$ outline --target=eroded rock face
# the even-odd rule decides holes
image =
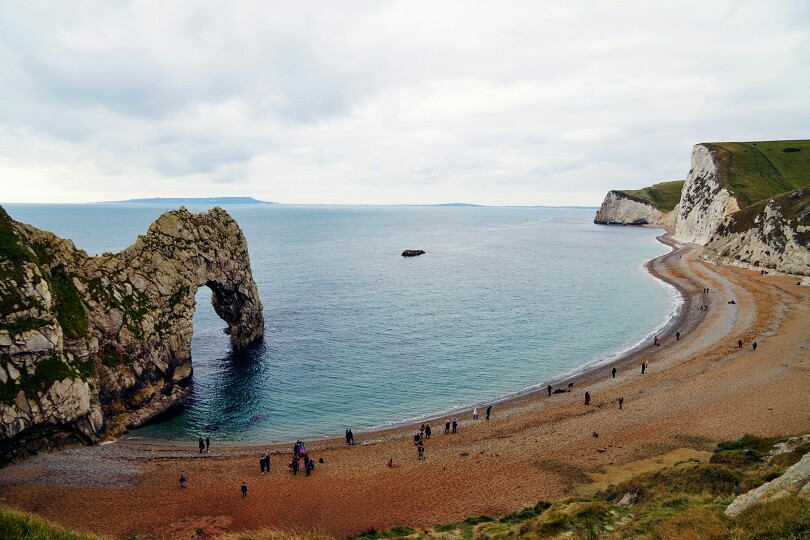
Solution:
[[[651,204],[629,198],[619,191],[611,191],[607,194],[594,219],[594,223],[601,224],[658,225],[666,227],[674,225],[674,219],[678,211],[677,207],[671,212],[665,213],[660,211]]]
[[[217,314],[227,323],[233,347],[242,348],[262,337],[264,329],[262,307],[250,267],[246,240],[236,222],[220,207],[195,216],[183,208],[161,215],[134,244],[120,253],[91,258],[67,240],[10,219],[0,207],[0,462],[15,456],[26,445],[32,450],[63,441],[91,442],[107,434],[115,435],[181,403],[188,393],[187,384],[191,374],[190,346],[196,290],[206,284],[212,291],[212,303]]]
[[[728,215],[739,210],[739,204],[733,194],[723,186],[716,160],[710,148],[702,144],[698,144],[693,147],[690,170],[682,190],[675,227],[675,235],[678,240],[691,243],[706,244],[722,220]]]
[[[783,475],[752,490],[736,498],[727,508],[725,512],[728,516],[733,516],[757,503],[773,500],[788,496],[797,496],[810,499],[810,453],[804,455],[800,461],[787,469]]]
[[[803,188],[774,198],[758,203],[726,217],[720,224],[703,250],[702,258],[715,262],[806,276],[810,276],[810,215],[805,209],[810,202],[810,188]]]

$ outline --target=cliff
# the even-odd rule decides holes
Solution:
[[[693,146],[690,170],[676,199],[673,195],[671,182],[668,193],[660,189],[661,184],[635,191],[610,191],[594,219],[596,223],[652,224],[674,229],[676,238],[680,241],[706,245],[703,258],[729,264],[767,268],[782,272],[804,275],[810,274],[807,253],[806,192],[802,190],[810,184],[810,140],[795,141],[765,141],[745,143],[704,143]],[[668,214],[658,201],[664,201],[674,207]]]
[[[703,258],[716,262],[756,268],[766,268],[798,275],[810,276],[810,187],[792,191],[774,198],[762,201],[730,215],[722,220],[704,248]]]
[[[612,190],[607,195],[597,211],[593,222],[608,225],[612,224],[631,225],[660,225],[665,228],[674,225],[674,212],[664,212],[651,201],[638,196],[634,196],[626,191]]]
[[[262,307],[250,267],[246,240],[236,222],[222,209],[215,208],[206,213],[192,214],[183,208],[162,214],[131,247],[117,253],[92,258],[65,239],[15,221],[0,207],[0,464],[24,451],[30,452],[68,442],[92,442],[106,435],[116,435],[182,403],[188,392],[191,369],[190,347],[196,290],[206,284],[211,290],[214,310],[227,324],[233,346],[242,349],[263,336],[264,327]]]
[[[684,184],[676,220],[675,231],[676,238],[684,242],[705,244],[711,236],[719,222],[727,215],[740,209],[736,198],[724,185],[718,165],[710,148],[701,144],[693,146],[691,167]]]

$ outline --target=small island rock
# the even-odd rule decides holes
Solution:
[[[419,249],[421,250],[406,250],[402,252],[402,256],[405,257],[412,257],[424,254],[425,252],[426,251]]]

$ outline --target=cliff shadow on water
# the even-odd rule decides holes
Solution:
[[[149,438],[164,434],[173,440],[192,441],[199,436],[216,437],[223,426],[248,426],[268,419],[267,414],[256,413],[245,416],[245,411],[254,411],[253,404],[262,401],[256,394],[258,390],[254,382],[262,377],[271,376],[263,361],[269,353],[263,336],[247,346],[238,350],[227,345],[226,353],[212,356],[192,350],[192,363],[195,371],[185,383],[189,388],[188,397],[182,402],[145,422],[142,430],[133,431],[132,436]],[[216,375],[206,374],[200,379],[196,372],[216,370]],[[205,384],[210,379],[216,379],[216,385]],[[198,367],[197,362],[206,362]],[[204,356],[205,360],[195,360]]]

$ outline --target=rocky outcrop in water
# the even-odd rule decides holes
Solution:
[[[262,337],[264,330],[262,307],[251,271],[245,237],[235,221],[223,209],[215,208],[206,213],[192,214],[183,208],[161,215],[133,245],[119,253],[92,257],[74,247],[72,242],[13,220],[0,207],[0,463],[24,452],[75,441],[92,442],[106,435],[116,435],[180,404],[187,395],[191,371],[190,349],[196,290],[203,285],[211,288],[214,310],[227,324],[233,347],[242,349]]]
[[[405,250],[401,253],[403,257],[413,257],[421,255],[425,253],[425,251],[423,250]]]

